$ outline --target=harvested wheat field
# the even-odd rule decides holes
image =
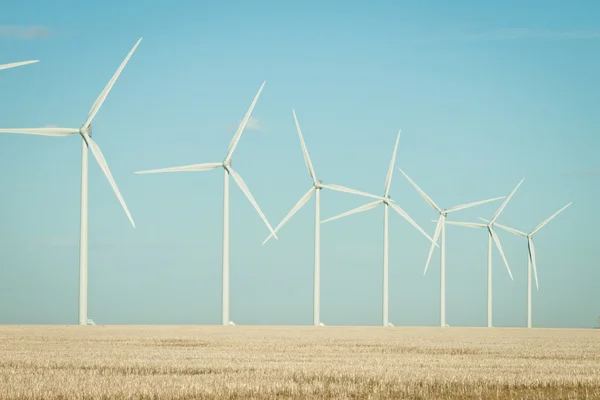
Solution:
[[[303,398],[486,399],[600,399],[600,331],[589,330],[470,328],[288,327],[118,326],[0,326],[0,399],[263,399]]]

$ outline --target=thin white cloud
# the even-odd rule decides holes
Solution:
[[[245,129],[253,131],[261,131],[262,129],[262,127],[259,119],[255,117],[251,116],[249,119]]]
[[[245,131],[264,131],[261,121],[261,120],[255,117],[251,116],[249,119],[245,129]],[[243,121],[239,120],[236,125],[232,124],[227,128],[227,134],[233,134],[231,131],[235,132],[241,123]]]
[[[40,25],[32,25],[28,26],[24,25],[0,25],[0,38],[14,38],[22,40],[28,40],[46,38],[50,35],[50,30],[48,27]]]
[[[520,28],[503,28],[477,33],[464,35],[465,38],[470,39],[506,40],[525,39],[533,38],[544,39],[600,39],[600,30],[570,30],[564,31],[548,29]]]

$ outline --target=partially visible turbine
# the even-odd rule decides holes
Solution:
[[[440,214],[439,218],[437,222],[436,228],[424,271],[425,275],[438,239],[441,233],[441,244],[440,289],[440,327],[446,327],[446,302],[445,269],[446,263],[445,256],[445,225],[448,212],[449,213],[462,210],[493,201],[499,200],[505,198],[504,196],[455,206],[447,209],[440,208],[402,169],[400,171],[423,198],[430,205]]]
[[[314,326],[322,326],[320,319],[320,220],[320,192],[323,188],[341,192],[349,193],[379,199],[381,199],[381,197],[342,186],[334,184],[325,184],[320,180],[318,180],[312,164],[309,155],[297,118],[295,111],[292,110],[305,162],[312,181],[312,186],[296,204],[265,240],[263,245],[273,237],[283,226],[297,212],[308,202],[314,193],[315,195],[315,225],[314,248],[314,283],[313,320]]]
[[[373,202],[364,205],[322,221],[324,223],[347,216],[373,209],[381,204],[384,204],[384,233],[383,237],[384,241],[383,246],[383,317],[382,326],[389,326],[388,309],[388,250],[389,246],[388,241],[388,223],[389,215],[388,206],[392,207],[395,211],[405,219],[418,230],[428,239],[433,242],[432,238],[400,207],[391,199],[389,194],[394,166],[401,133],[399,130],[393,152],[392,158],[386,178],[384,189],[384,196]]]
[[[492,327],[492,240],[494,241],[499,252],[506,266],[509,275],[512,281],[513,277],[502,247],[500,240],[494,229],[495,222],[525,178],[522,179],[496,211],[491,220],[487,224],[464,222],[447,221],[448,224],[468,227],[473,228],[482,228],[487,229],[488,235],[488,283],[487,287],[488,301],[487,305],[488,305],[487,315],[488,319],[488,327]]]
[[[535,251],[533,240],[533,235],[539,231],[544,226],[548,223],[564,210],[572,204],[572,202],[570,202],[542,222],[529,233],[525,233],[521,231],[496,223],[495,225],[500,228],[516,235],[526,237],[528,241],[528,264],[527,273],[528,279],[527,302],[527,327],[532,328],[532,291],[531,270],[533,265],[534,276],[535,276],[536,289],[539,290]],[[482,221],[489,222],[486,219],[480,218]]]
[[[39,60],[32,60],[28,61],[18,62],[0,65],[0,70],[8,69],[16,67],[22,66],[39,62]]]
[[[253,206],[269,230],[274,234],[273,229],[257,203],[243,179],[232,167],[232,155],[250,118],[251,114],[262,91],[266,81],[261,85],[250,106],[233,137],[224,160],[221,162],[208,163],[141,171],[135,172],[137,174],[153,173],[174,172],[206,171],[222,167],[224,171],[224,192],[223,225],[223,250],[222,267],[223,271],[222,292],[222,325],[235,325],[230,321],[229,304],[229,175],[231,175],[236,183]]]
[[[81,196],[80,243],[80,265],[79,288],[79,325],[85,325],[94,323],[87,317],[88,305],[88,148],[89,148],[112,188],[133,227],[135,227],[134,221],[120,192],[100,148],[92,138],[92,122],[125,66],[143,38],[140,38],[129,53],[92,106],[86,120],[80,128],[24,128],[0,129],[0,133],[8,133],[27,134],[58,137],[79,134],[82,139],[82,163]]]

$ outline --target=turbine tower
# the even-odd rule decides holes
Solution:
[[[350,193],[372,198],[381,199],[381,197],[334,184],[325,184],[320,180],[318,180],[307,150],[295,111],[292,109],[294,119],[305,161],[308,171],[312,180],[312,184],[310,188],[296,204],[263,243],[263,245],[273,237],[275,233],[279,231],[287,221],[307,203],[315,193],[315,224],[314,247],[314,261],[313,320],[315,326],[321,326],[320,313],[320,214],[320,192],[323,188],[341,192]]]
[[[110,184],[131,223],[135,227],[134,221],[120,192],[100,148],[92,138],[92,122],[125,66],[143,38],[140,38],[134,46],[92,106],[86,120],[80,128],[28,128],[0,129],[0,133],[7,133],[28,134],[59,137],[79,134],[82,139],[82,164],[81,187],[80,233],[80,264],[79,287],[79,325],[93,324],[93,321],[88,319],[88,147]]]
[[[400,171],[423,198],[430,205],[439,213],[436,228],[424,271],[424,275],[426,274],[433,252],[435,248],[434,243],[436,243],[441,233],[441,245],[440,249],[441,253],[440,278],[440,327],[446,327],[446,294],[445,269],[446,265],[445,242],[445,226],[447,214],[465,209],[493,201],[499,200],[506,197],[500,197],[459,205],[446,209],[442,209],[414,182],[401,168]]]
[[[548,223],[564,210],[572,204],[572,201],[564,206],[541,223],[529,233],[525,233],[521,231],[499,224],[494,224],[498,227],[513,234],[526,237],[528,241],[528,257],[527,280],[528,284],[527,295],[527,328],[532,328],[532,283],[531,276],[532,264],[535,278],[536,288],[539,291],[535,251],[533,241],[533,235],[539,231],[544,226]],[[488,222],[484,218],[479,218],[482,220]]]
[[[207,163],[184,166],[141,171],[135,172],[137,174],[170,172],[181,172],[206,171],[222,167],[224,171],[224,192],[223,215],[223,228],[222,271],[223,275],[222,282],[222,325],[234,325],[230,319],[229,304],[229,246],[230,242],[229,237],[229,176],[231,175],[236,183],[248,199],[271,232],[274,231],[240,175],[232,168],[232,156],[235,149],[248,122],[252,112],[261,93],[266,82],[264,81],[254,98],[248,110],[234,135],[229,147],[227,154],[222,162]]]
[[[381,204],[384,206],[384,221],[383,244],[383,308],[382,313],[383,321],[383,326],[394,326],[389,322],[388,313],[388,223],[389,215],[388,206],[389,206],[416,228],[436,246],[432,239],[411,217],[390,198],[390,190],[391,182],[401,130],[399,131],[393,152],[392,159],[388,171],[385,183],[384,192],[384,196],[373,202],[364,205],[322,221],[324,223],[347,216],[373,209]]]
[[[0,70],[12,68],[22,66],[39,62],[39,60],[32,60],[28,61],[18,62],[0,65]]]
[[[445,221],[449,224],[474,228],[485,228],[488,232],[488,255],[487,259],[488,263],[487,274],[488,274],[487,297],[487,311],[488,327],[492,327],[492,240],[494,241],[499,252],[506,266],[509,275],[512,281],[513,277],[499,238],[494,230],[495,222],[525,178],[522,179],[497,210],[490,221],[485,224],[477,223],[465,222]]]

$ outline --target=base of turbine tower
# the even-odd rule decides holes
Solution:
[[[92,319],[88,319],[85,323],[79,324],[82,326],[95,326],[96,324]]]
[[[235,326],[235,323],[233,321],[229,321],[228,326]]]
[[[388,322],[387,326],[390,327],[394,327],[394,325],[390,322]]]

